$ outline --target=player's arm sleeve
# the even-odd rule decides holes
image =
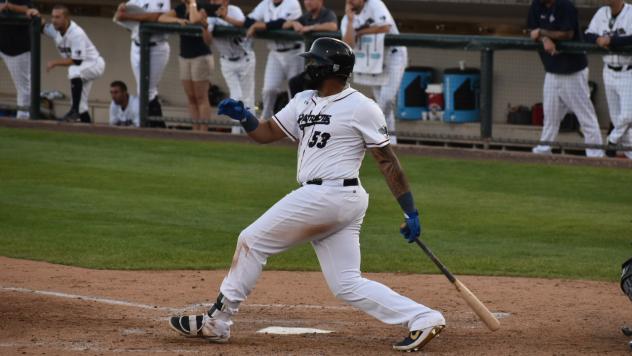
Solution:
[[[238,7],[229,7],[228,10],[227,15],[233,19],[241,22],[246,20],[246,18],[242,10]]]
[[[531,5],[529,9],[527,20],[527,27],[529,30],[533,30],[539,28],[540,26],[537,11],[537,6],[535,2],[540,0],[534,0]]]
[[[44,27],[43,28],[43,33],[48,37],[52,39],[56,38],[57,32],[51,23],[46,23]]]
[[[302,15],[302,10],[300,4],[297,0],[292,0],[285,20],[295,20],[299,19]]]
[[[385,118],[383,113],[375,103],[371,102],[371,103],[358,107],[354,115],[354,120],[355,126],[361,135],[367,148],[383,147],[389,144],[390,140]]]
[[[281,29],[283,25],[286,21],[286,19],[282,18],[274,20],[265,23],[266,25],[266,29],[268,30],[272,30]]]
[[[344,37],[345,36],[348,24],[348,19],[346,15],[342,18],[340,25],[340,29],[342,37]]]
[[[326,23],[333,22],[337,24],[338,20],[336,15],[334,11],[333,10],[329,10],[323,20],[323,23]]]
[[[391,26],[394,24],[394,20],[392,16],[386,6],[383,2],[378,2],[373,6],[375,6],[374,11],[374,16],[375,22],[371,26],[384,26],[388,25]]]
[[[565,11],[561,11],[561,17],[558,24],[558,31],[568,32],[569,31],[575,31],[575,29],[579,27],[578,24],[578,16],[577,9],[568,1]]]
[[[140,103],[138,97],[135,102],[136,106],[135,104],[132,108],[133,112],[133,123],[135,127],[140,127],[140,114],[139,109]]]
[[[71,44],[71,59],[74,61],[82,61],[85,59],[86,51],[86,39],[82,38],[76,38]]]
[[[252,24],[253,23],[257,21],[264,21],[264,17],[265,7],[264,2],[260,2],[247,17],[246,22],[248,22],[248,20],[252,20]]]
[[[611,42],[610,43],[611,47],[615,47],[626,46],[632,45],[632,35],[630,36],[616,36],[611,38]]]
[[[599,32],[597,27],[599,20],[601,16],[601,9],[599,9],[595,14],[591,20],[588,27],[585,32],[584,37],[584,41],[587,42],[591,43],[595,43],[597,38],[599,37]]]
[[[285,107],[271,118],[292,141],[297,141],[300,133],[297,120],[297,114],[296,109],[297,97],[294,97]]]
[[[116,125],[115,109],[115,105],[114,102],[111,102],[109,110],[109,125],[113,126]]]

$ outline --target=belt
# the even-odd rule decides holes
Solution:
[[[617,66],[607,65],[609,69],[614,71],[619,72],[623,71],[632,70],[632,66],[628,65],[624,66]]]
[[[247,56],[246,52],[244,55],[235,57],[229,57],[223,56],[220,58],[233,62],[238,61],[243,58],[247,57]]]
[[[310,185],[323,185],[323,183],[325,183],[324,185],[328,185],[339,186],[341,182],[343,187],[352,186],[358,186],[359,182],[358,178],[345,179],[341,180],[324,180],[320,178],[316,178],[305,182],[305,184]],[[334,184],[327,184],[327,182],[330,182]]]
[[[280,49],[276,49],[276,51],[281,53],[293,50],[299,49],[301,46],[301,44],[296,44],[292,47],[284,48]]]
[[[156,46],[159,44],[156,42],[150,42],[149,45],[151,47]],[[140,47],[140,42],[139,42],[135,40],[136,41],[133,41],[135,45]]]
[[[393,48],[391,51],[391,53],[395,53],[399,51],[398,50],[397,48]]]

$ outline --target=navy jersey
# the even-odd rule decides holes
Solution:
[[[530,30],[540,28],[540,29],[554,31],[573,31],[573,40],[577,41],[581,41],[581,32],[579,26],[578,16],[576,7],[568,0],[555,0],[552,6],[548,8],[538,0],[534,0],[531,5],[529,11],[527,25]],[[553,56],[540,49],[539,54],[546,71],[546,72],[558,74],[569,74],[577,72],[587,67],[587,56],[583,53],[559,53]]]

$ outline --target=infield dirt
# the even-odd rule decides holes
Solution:
[[[132,354],[287,355],[375,355],[396,354],[389,345],[406,334],[403,327],[386,325],[336,300],[330,293],[319,272],[264,272],[255,290],[236,317],[231,342],[223,345],[211,344],[199,339],[184,338],[169,329],[166,319],[174,313],[200,313],[206,309],[198,303],[208,303],[215,297],[225,271],[129,271],[92,270],[46,263],[0,257],[0,355],[28,354],[64,355],[73,354]],[[493,312],[501,313],[501,330],[491,333],[474,315],[443,276],[431,275],[371,273],[366,276],[389,285],[395,290],[445,313],[448,325],[446,330],[423,350],[423,354],[446,355],[528,355],[629,354],[626,340],[619,328],[632,318],[632,306],[616,283],[551,279],[492,277],[460,277]],[[330,330],[334,333],[295,336],[263,335],[256,331],[269,326],[306,327]]]

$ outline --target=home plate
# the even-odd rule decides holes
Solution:
[[[289,335],[312,334],[323,334],[332,333],[333,331],[311,328],[287,327],[271,326],[273,327],[267,327],[263,329],[257,331],[257,333],[271,334],[284,335]]]

